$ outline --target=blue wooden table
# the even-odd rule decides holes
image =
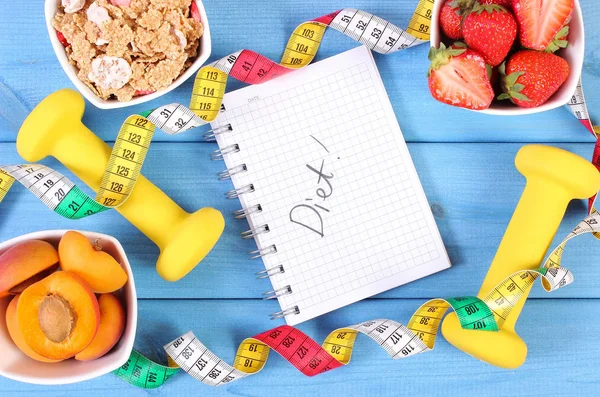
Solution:
[[[426,83],[427,45],[386,56],[375,57],[452,262],[453,268],[302,324],[299,328],[320,342],[334,328],[384,316],[404,323],[425,299],[477,293],[525,183],[513,164],[515,154],[525,142],[544,142],[590,158],[594,139],[565,108],[537,115],[509,118],[481,115],[439,104],[430,97]],[[76,385],[40,387],[0,378],[0,395],[90,396],[125,395],[242,395],[246,396],[345,395],[530,395],[563,396],[568,394],[599,395],[600,373],[597,368],[600,355],[600,276],[596,275],[600,243],[589,236],[572,241],[564,259],[577,278],[573,286],[549,295],[537,284],[516,328],[530,348],[526,365],[511,371],[494,368],[459,352],[440,337],[434,352],[395,362],[367,339],[359,339],[351,365],[314,378],[306,378],[274,353],[262,373],[237,383],[212,390],[182,373],[158,390],[146,391],[129,386],[113,375]],[[112,234],[122,242],[133,265],[139,300],[139,317],[136,347],[156,359],[164,358],[160,346],[189,330],[229,363],[242,339],[281,323],[268,320],[267,314],[279,310],[276,302],[261,301],[259,295],[270,287],[268,281],[256,281],[254,275],[263,265],[246,258],[254,243],[238,238],[248,224],[229,215],[240,203],[223,198],[230,185],[214,178],[223,165],[207,159],[215,144],[202,142],[200,130],[172,138],[158,132],[143,172],[188,211],[213,205],[226,215],[226,231],[212,252],[190,275],[175,284],[163,281],[154,270],[158,249],[115,211],[72,222],[52,213],[22,188],[17,186],[0,207],[0,241],[38,230],[72,228]],[[301,22],[343,7],[361,8],[405,27],[415,6],[416,0],[354,1],[313,0],[301,1],[205,1],[213,38],[212,60],[245,47],[277,60],[290,33]],[[29,110],[53,90],[72,86],[52,52],[44,22],[42,0],[4,3],[0,15],[0,80]],[[586,23],[587,44],[583,80],[592,117],[600,118],[600,11],[593,0],[581,0]],[[156,102],[123,110],[103,111],[88,105],[84,123],[108,142],[113,141],[121,123],[128,114],[168,102],[188,103],[191,81]],[[18,110],[0,122],[0,165],[22,162],[15,149],[15,125],[21,121]],[[336,31],[327,32],[317,59],[325,58],[357,45]],[[556,238],[564,236],[585,214],[585,203],[573,202]],[[69,174],[57,161],[48,159],[44,163]],[[164,168],[165,163],[180,171],[174,175]],[[230,90],[242,85],[231,79]]]

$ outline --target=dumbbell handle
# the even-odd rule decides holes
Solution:
[[[224,219],[219,211],[206,207],[191,214],[187,213],[157,187],[144,177],[140,175],[127,201],[117,209],[122,215],[160,247],[161,254],[157,262],[157,271],[166,280],[175,281],[185,276],[204,258],[217,242],[224,229]],[[81,121],[84,110],[84,102],[82,96],[74,90],[62,89],[48,96],[32,111],[23,124],[17,138],[17,150],[24,159],[30,162],[36,162],[48,156],[55,157],[96,192],[99,188],[111,154],[111,148],[87,128]]]
[[[530,176],[528,181],[499,246],[491,265],[479,291],[478,297],[482,299],[495,287],[509,275],[522,270],[539,268],[558,228],[569,203],[573,198],[566,189],[557,188],[556,183],[536,176]],[[530,285],[503,324],[504,329],[513,330],[525,302],[531,289]]]
[[[600,189],[600,175],[594,166],[581,157],[560,149],[541,145],[527,145],[522,148],[517,155],[515,162],[517,168],[527,179],[526,186],[508,226],[477,297],[483,298],[489,293],[502,281],[515,272],[539,268],[559,226],[568,204],[573,199],[590,197]],[[442,324],[442,332],[447,341],[456,347],[479,359],[494,365],[506,368],[516,368],[524,363],[527,353],[527,347],[521,338],[513,331],[531,287],[529,287],[511,311],[500,332],[463,330],[455,313],[449,314]]]
[[[167,244],[173,228],[189,215],[161,190],[142,175],[140,175],[132,192],[127,201],[115,209],[120,213],[158,246],[162,250]],[[101,183],[102,177],[111,154],[111,148],[80,122],[76,122],[56,140],[49,154],[57,159],[94,191],[98,191]]]

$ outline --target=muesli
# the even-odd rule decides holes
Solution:
[[[78,78],[102,99],[115,98],[120,101],[129,101],[135,96],[144,95],[166,88],[190,66],[199,52],[199,40],[203,33],[203,27],[196,4],[191,0],[62,0],[61,5],[52,22],[59,39],[64,46],[69,62],[78,68]]]

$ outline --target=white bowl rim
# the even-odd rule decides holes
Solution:
[[[44,240],[62,237],[67,231],[76,231],[81,233],[89,239],[101,239],[109,241],[119,251],[123,259],[122,267],[127,271],[128,280],[123,292],[128,294],[127,303],[127,318],[126,327],[120,340],[119,354],[111,365],[107,364],[91,370],[83,375],[70,375],[62,377],[48,378],[40,378],[30,375],[24,375],[19,373],[7,372],[0,367],[0,376],[17,381],[33,384],[42,385],[56,385],[76,383],[96,378],[107,374],[117,369],[126,363],[133,349],[134,342],[137,329],[137,319],[138,315],[137,294],[132,269],[124,249],[120,243],[115,237],[101,233],[74,229],[58,229],[54,230],[46,230],[34,232],[15,237],[0,243],[0,251],[7,249],[20,242],[32,240]]]
[[[579,55],[576,58],[574,64],[569,64],[570,68],[570,73],[561,90],[564,94],[560,96],[558,91],[548,102],[538,107],[531,108],[511,107],[493,107],[483,110],[477,110],[465,109],[480,113],[492,115],[507,116],[516,116],[539,113],[558,108],[568,104],[572,96],[575,92],[580,79],[583,67],[585,48],[585,37],[584,22],[579,0],[575,0],[575,8],[570,23],[577,22],[579,26],[581,47]],[[446,1],[438,1],[434,3],[430,31],[430,45],[438,47],[441,40],[441,30],[438,22],[441,9]]]
[[[153,93],[135,97],[131,100],[126,102],[120,102],[115,99],[108,100],[104,100],[100,98],[83,83],[77,76],[76,67],[70,64],[63,46],[58,39],[56,32],[51,22],[58,8],[58,4],[61,0],[45,0],[45,18],[48,34],[55,54],[62,68],[68,77],[82,95],[91,103],[95,106],[101,109],[115,109],[133,106],[153,100],[162,96],[175,89],[197,72],[210,56],[212,49],[210,29],[206,12],[201,0],[192,0],[197,4],[204,27],[204,31],[203,35],[200,39],[200,52],[192,64],[184,73],[171,83],[167,88]]]

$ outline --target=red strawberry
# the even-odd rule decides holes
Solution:
[[[569,66],[566,60],[551,53],[528,50],[523,50],[513,55],[508,62],[499,68],[502,75],[503,94],[498,97],[499,100],[508,99],[519,106],[528,108],[542,105],[555,93],[566,80],[569,74]]]
[[[471,13],[467,15],[463,23],[463,34],[466,42],[469,47],[480,52],[488,64],[496,66],[503,62],[511,48],[517,36],[517,23],[512,14],[503,7],[498,5],[476,5]]]
[[[452,39],[460,39],[463,37],[462,32],[462,17],[460,14],[460,10],[459,8],[454,0],[446,0],[442,8],[440,15],[440,25],[444,34],[448,37]]]
[[[513,7],[520,30],[520,43],[524,47],[542,51],[546,49],[557,36],[558,32],[569,22],[574,8],[574,0],[513,0]]]
[[[502,6],[508,9],[509,11],[512,7],[512,0],[478,0],[480,4],[485,5],[494,4]]]
[[[477,110],[487,109],[494,98],[494,93],[489,80],[485,62],[482,56],[474,50],[468,49],[460,42],[447,49],[442,42],[439,49],[432,47],[429,53],[429,58],[431,62],[428,77],[429,88],[432,96],[441,102],[456,106]]]
[[[192,18],[201,23],[201,17],[200,12],[197,5],[195,0],[192,0],[190,8],[190,13]]]
[[[56,31],[56,34],[59,41],[64,47],[68,47],[70,44],[62,33],[58,31]]]
[[[469,13],[477,3],[477,0],[446,0],[440,14],[440,25],[446,36],[452,39],[460,39],[463,37],[462,28],[462,23],[465,15]]]

